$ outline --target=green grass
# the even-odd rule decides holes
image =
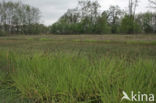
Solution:
[[[132,91],[132,90],[136,92],[140,91],[144,93],[156,93],[156,84],[155,80],[156,76],[156,61],[152,59],[148,59],[136,58],[136,60],[131,60],[126,58],[112,57],[114,58],[106,57],[102,57],[98,59],[92,57],[84,56],[73,54],[55,53],[55,54],[36,53],[32,56],[19,54],[16,54],[16,52],[9,52],[6,54],[3,53],[2,57],[1,62],[6,62],[0,67],[7,67],[8,71],[8,75],[3,74],[7,71],[3,70],[3,68],[0,77],[0,92],[1,96],[8,95],[0,99],[3,101],[8,100],[8,103],[12,101],[19,102],[26,100],[23,102],[27,102],[54,103],[71,103],[84,102],[86,103],[91,102],[113,103],[117,103],[121,100],[123,90],[128,92]]]
[[[40,38],[40,41],[47,41],[51,39],[45,38]]]
[[[154,36],[138,36],[141,38],[139,40],[131,39],[133,36],[119,36],[123,40],[117,40],[118,36],[108,36],[80,36],[76,37],[71,35],[72,36],[48,36],[26,36],[4,37],[0,38],[0,103],[119,103],[123,95],[122,93],[123,89],[129,96],[131,91],[144,93],[151,94],[149,93],[156,94],[156,81],[155,83],[156,75],[156,48]],[[121,103],[132,103],[125,100]],[[125,39],[128,38],[128,41]],[[139,38],[135,36],[134,37]]]

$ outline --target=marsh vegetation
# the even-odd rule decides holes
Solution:
[[[4,103],[73,103],[116,103],[120,102],[122,95],[123,90],[129,93],[133,90],[135,92],[140,91],[144,93],[156,93],[155,82],[156,74],[156,52],[155,35],[144,36],[146,35],[134,36],[119,35],[121,36],[119,38],[124,40],[118,40],[112,36],[108,35],[102,36],[96,36],[84,35],[83,37],[79,36],[65,36],[65,38],[61,38],[64,36],[53,36],[18,36],[4,37],[0,39],[0,102]],[[126,103],[129,101],[122,101]],[[100,39],[100,42],[96,41]]]

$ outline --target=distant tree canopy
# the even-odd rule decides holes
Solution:
[[[40,13],[39,9],[35,8],[25,4],[23,4],[19,2],[15,3],[17,2],[0,2],[0,34],[6,34],[4,33],[11,34],[34,34],[41,33],[41,32],[44,27],[44,25],[39,24],[40,17]]]
[[[48,27],[42,24],[40,24],[40,10],[29,5],[21,3],[22,2],[5,2],[0,1],[0,35],[9,34],[43,34],[47,33],[56,34],[114,34],[121,33],[126,34],[147,33],[156,33],[156,12],[148,12],[137,14],[136,15],[136,11],[138,4],[138,0],[128,0],[128,10],[127,12],[123,10],[118,6],[112,6],[107,10],[101,11],[100,8],[101,7],[97,0],[80,0],[75,8],[71,9],[68,9],[66,13],[60,17],[58,21]],[[152,9],[156,10],[156,0],[149,0],[150,6]]]
[[[110,8],[109,9],[102,12],[103,13],[99,12],[100,7],[101,7],[97,0],[95,1],[85,0],[81,0],[80,2],[79,0],[77,7],[76,7],[73,9],[68,9],[67,11],[57,22],[50,26],[50,33],[63,34],[81,34],[79,33],[86,34],[99,34],[114,33],[112,34],[119,33],[133,34],[136,33],[155,33],[156,31],[156,14],[151,12],[149,12],[141,14],[136,14],[136,9],[138,4],[138,0],[129,0],[128,11],[128,12],[123,11],[125,10],[121,10],[119,6],[110,6]]]
[[[68,9],[66,13],[60,18],[58,22],[57,22],[52,26],[51,27],[51,32],[56,33],[72,33],[70,34],[75,33],[93,33],[97,30],[95,30],[97,22],[98,21],[102,18],[99,18],[99,14],[98,10],[100,6],[98,2],[96,0],[95,2],[87,1],[86,1],[83,0],[78,2],[78,6],[76,8],[72,9]]]

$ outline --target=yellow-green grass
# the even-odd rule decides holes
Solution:
[[[112,36],[104,35],[106,36],[95,35],[94,37],[89,35],[81,36],[54,36],[56,35],[49,36],[43,35],[45,36],[21,36],[1,37],[0,40],[0,103],[119,103],[123,95],[122,92],[124,90],[130,95],[130,91],[145,93],[149,94],[150,93],[156,94],[156,81],[155,83],[156,75],[156,53],[155,36],[151,35],[129,36],[123,36],[119,35],[119,37],[111,35]],[[132,103],[125,100],[121,103]],[[132,39],[125,39],[130,38]]]
[[[14,102],[15,103],[19,102],[37,103],[82,103],[94,102],[97,103],[101,102],[102,103],[119,103],[121,99],[123,90],[129,93],[132,91],[138,92],[139,91],[145,93],[156,93],[156,84],[155,80],[156,76],[156,59],[144,59],[139,57],[134,60],[129,59],[122,57],[115,57],[111,58],[106,56],[99,58],[94,58],[91,56],[83,56],[75,54],[55,53],[48,54],[42,53],[36,53],[32,56],[33,55],[28,55],[18,54],[15,52],[8,52],[6,53],[2,52],[0,56],[1,69],[0,82],[0,100],[6,103]],[[127,101],[124,102],[127,103]]]

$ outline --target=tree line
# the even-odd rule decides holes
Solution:
[[[4,2],[0,2],[0,32],[1,36],[3,34],[34,34],[45,33],[47,28],[42,24],[39,23],[40,19],[40,10],[29,5],[21,3],[22,2],[10,2],[12,1],[7,2],[3,1]]]
[[[125,11],[119,8],[121,7],[117,6],[110,6],[110,8],[109,9],[104,11],[101,14],[99,11],[100,7],[101,7],[98,1],[82,0],[83,1],[79,1],[77,7],[72,9],[68,9],[66,13],[55,23],[50,27],[50,31],[51,33],[66,34],[76,34],[74,33],[81,34],[106,34],[110,33],[114,34],[119,33],[129,34],[144,33],[156,33],[156,13],[148,12],[144,13],[136,14],[136,9],[138,5],[138,0],[129,0],[128,11],[128,12]],[[155,8],[156,4],[156,2],[154,1],[149,0],[150,3],[151,1],[152,7],[153,8]]]
[[[100,5],[97,0],[93,1],[89,0],[80,0],[75,8],[72,9],[68,9],[66,13],[59,18],[59,20],[50,26],[46,26],[40,23],[41,14],[39,9],[26,4],[24,4],[20,2],[0,2],[0,35],[5,34],[43,34],[47,33],[52,34],[116,34],[121,33],[126,34],[147,33],[156,33],[156,12],[148,12],[136,14],[136,10],[138,5],[138,0],[129,0],[128,9],[128,11],[123,10],[118,6],[110,6],[109,10],[100,11],[101,6]],[[149,0],[150,6],[153,10],[156,10],[156,0]]]

